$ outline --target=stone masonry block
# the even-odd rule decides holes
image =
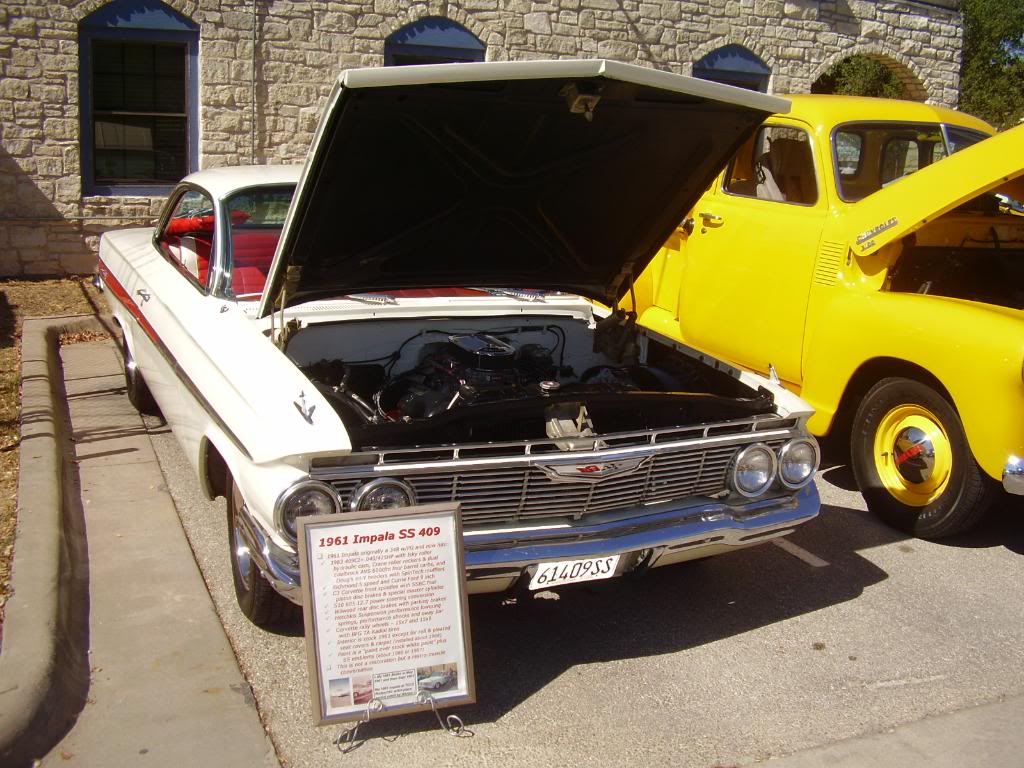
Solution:
[[[551,34],[551,22],[549,14],[545,13],[529,13],[524,16],[524,25],[527,30],[535,33],[547,35]]]

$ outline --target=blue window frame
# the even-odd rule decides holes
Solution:
[[[730,44],[717,49],[695,63],[692,71],[695,77],[767,93],[771,70],[757,55],[740,45]]]
[[[425,17],[400,28],[385,39],[384,53],[386,66],[458,62],[479,62],[485,59],[486,45],[464,27],[449,19],[441,17]]]
[[[198,167],[198,26],[159,0],[114,0],[86,17],[79,23],[81,146],[83,195],[167,195],[180,178]]]

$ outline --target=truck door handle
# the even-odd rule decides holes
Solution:
[[[147,302],[151,298],[151,294],[147,291],[143,289],[140,289],[135,292],[141,299],[143,303]]]
[[[705,224],[716,223],[721,223],[724,219],[719,215],[708,212],[701,212],[697,215],[704,221]]]

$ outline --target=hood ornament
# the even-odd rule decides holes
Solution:
[[[315,405],[307,406],[307,405],[303,390],[300,394],[299,400],[292,403],[305,421],[310,424],[314,423],[312,417],[316,407]]]

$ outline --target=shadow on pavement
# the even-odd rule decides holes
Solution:
[[[1024,555],[1024,498],[1011,496],[1007,494],[998,500],[978,528],[964,534],[934,542],[940,545],[964,548],[986,548],[1003,547],[1012,552]]]
[[[857,552],[901,540],[905,537],[874,522],[866,513],[825,505],[819,518],[803,526],[789,539],[829,562],[828,567],[814,568],[773,544],[653,571],[643,577],[560,588],[557,600],[529,594],[510,603],[495,595],[470,598],[470,611],[478,704],[455,710],[467,724],[495,721],[575,666],[684,651],[857,598],[865,589],[888,578],[886,573]],[[434,716],[428,713],[362,725],[361,738],[393,737],[438,727]]]

